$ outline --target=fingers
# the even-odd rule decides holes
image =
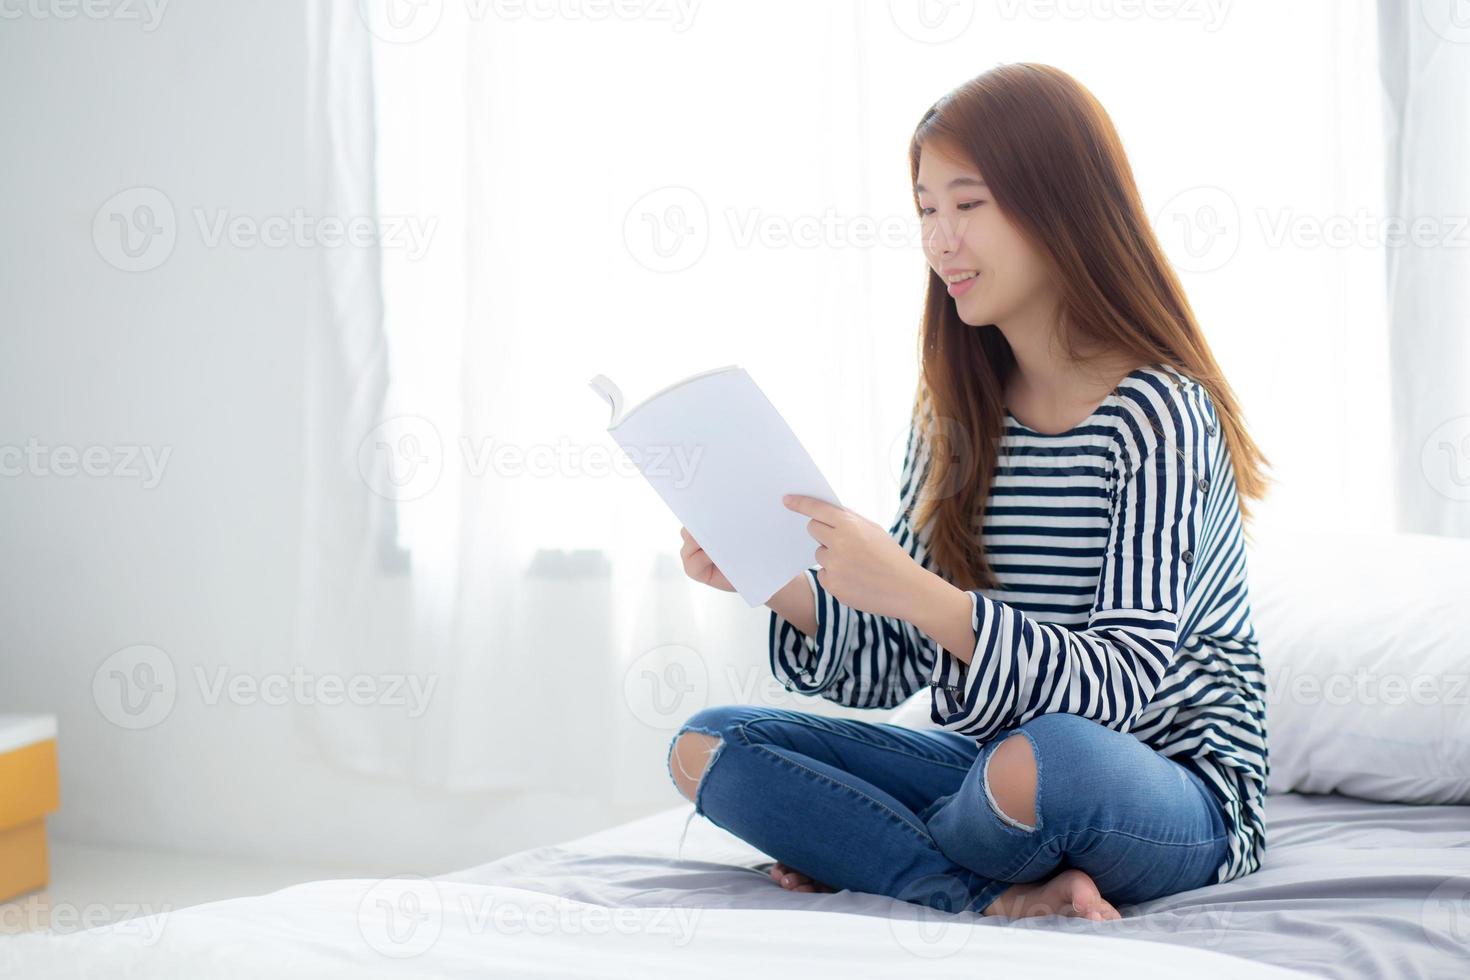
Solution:
[[[703,553],[703,549],[693,537],[688,533],[687,529],[681,527],[681,534],[684,538],[685,542],[680,551],[681,558],[688,559]]]
[[[812,519],[807,522],[806,530],[813,539],[824,545],[832,543],[835,528],[816,519]]]
[[[836,525],[843,508],[818,498],[797,494],[788,494],[783,497],[783,505],[792,510],[812,518],[816,521],[829,526]]]

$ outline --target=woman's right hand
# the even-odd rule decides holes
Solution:
[[[697,582],[728,592],[737,591],[685,528],[681,527],[681,533],[684,542],[680,553],[686,575]]]

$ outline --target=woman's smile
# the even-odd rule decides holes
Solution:
[[[948,294],[952,297],[958,297],[969,291],[978,279],[980,274],[976,272],[969,277],[958,281],[949,281],[947,287]]]

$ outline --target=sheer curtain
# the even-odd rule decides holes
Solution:
[[[327,754],[359,769],[455,789],[549,787],[572,779],[616,806],[675,802],[664,766],[669,736],[701,705],[741,701],[844,714],[830,703],[794,698],[768,676],[765,611],[682,578],[677,521],[606,437],[606,407],[586,382],[604,372],[633,400],[696,370],[737,362],[749,370],[799,433],[846,505],[886,523],[895,508],[907,413],[918,371],[916,336],[925,270],[908,186],[907,139],[923,110],[951,87],[1001,61],[1044,60],[1069,70],[1101,98],[1121,130],[1147,204],[1280,481],[1263,522],[1388,524],[1390,505],[1382,249],[1365,240],[1329,248],[1296,229],[1383,204],[1377,115],[1373,16],[1326,2],[1221,12],[1222,21],[1199,20],[1201,5],[1179,5],[1172,16],[1114,17],[1100,4],[1083,23],[1050,5],[951,5],[940,10],[898,2],[632,4],[580,19],[571,8],[443,3],[393,9],[368,3],[363,19],[322,14],[314,42],[323,122],[347,116],[353,135],[375,129],[374,153],[330,124],[315,127],[325,187],[360,192],[336,207],[370,206],[380,218],[381,305],[361,268],[325,270],[346,302],[325,320],[307,394],[313,436],[305,543],[304,655],[328,670],[375,664],[439,679],[431,710],[410,725],[380,712],[335,713],[313,731]],[[347,360],[341,338],[361,335],[373,356]],[[379,386],[376,338],[382,338],[387,382]],[[335,69],[371,59],[371,77]]]
[[[1391,359],[1399,528],[1409,531],[1470,537],[1470,5],[1460,0],[1380,0],[1381,69],[1388,110],[1388,195],[1391,213],[1405,222],[1397,241],[1387,252],[1392,334]]]

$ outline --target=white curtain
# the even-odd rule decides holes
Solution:
[[[1403,240],[1387,251],[1390,309],[1398,527],[1406,531],[1470,537],[1470,4],[1462,0],[1380,0],[1381,70],[1387,101],[1388,212],[1404,220]]]
[[[554,5],[366,4],[363,21],[316,0],[320,161],[325,185],[404,232],[380,238],[383,310],[362,266],[326,269],[340,298],[317,341],[323,353],[307,383],[313,464],[308,495],[302,654],[326,670],[392,669],[439,678],[431,711],[411,723],[380,709],[324,714],[314,733],[328,755],[358,769],[453,789],[576,786],[601,801],[631,810],[676,802],[664,766],[669,737],[701,705],[741,701],[841,713],[828,703],[794,698],[768,676],[765,610],[686,581],[678,565],[678,522],[606,438],[606,407],[585,382],[604,372],[634,400],[697,369],[743,364],[791,422],[846,504],[886,523],[896,505],[925,269],[908,185],[907,140],[921,113],[945,91],[1000,61],[1041,60],[1066,68],[1097,94],[1118,124],[1161,235],[1282,483],[1263,520],[1384,526],[1390,518],[1382,249],[1366,241],[1335,249],[1280,230],[1283,216],[1320,222],[1361,207],[1382,212],[1379,122],[1360,105],[1377,98],[1373,15],[1327,2],[1227,7],[1224,21],[1200,20],[1201,5],[1180,5],[1175,17],[1115,18],[1100,4],[1083,24],[1047,5],[723,2],[612,5],[600,19]],[[375,154],[354,137],[376,126]],[[376,343],[386,337],[386,389]]]

